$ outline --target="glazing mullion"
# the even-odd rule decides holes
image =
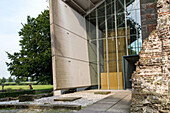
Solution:
[[[116,44],[116,57],[117,67],[117,71],[118,85],[118,91],[119,89],[119,64],[118,59],[119,61],[118,54],[118,46],[117,35],[118,37],[117,28],[117,17],[116,12],[117,14],[116,4],[116,0],[114,0],[114,10],[115,24],[115,30]]]
[[[126,0],[124,0],[124,10],[125,14],[124,12],[125,18],[125,28],[126,42],[126,55],[129,55],[128,50],[128,40],[127,27],[127,15],[126,4]]]
[[[136,26],[136,31],[137,43],[137,55],[139,52],[139,41],[138,43],[139,39],[138,41],[139,36],[138,38],[138,34],[137,23]],[[135,12],[136,24],[137,22],[137,11],[136,10],[137,0],[135,0]]]
[[[107,76],[108,80],[107,78],[108,82],[107,80],[108,84],[108,91],[110,89],[109,76],[109,66],[108,59],[109,61],[108,54],[108,32],[107,19],[107,5],[105,0],[105,29],[106,43],[106,53],[107,67]]]
[[[98,81],[98,89],[100,89],[100,71],[99,58],[99,34],[98,21],[98,10],[96,7],[96,36],[97,50],[97,67]]]

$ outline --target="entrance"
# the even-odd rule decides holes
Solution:
[[[139,55],[131,55],[129,56],[123,56],[123,69],[124,83],[124,89],[131,89],[132,87],[132,82],[131,77],[133,73],[136,69],[136,65],[135,64],[139,59]]]

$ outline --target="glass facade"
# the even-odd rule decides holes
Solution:
[[[95,71],[91,71],[92,73],[90,74],[95,74],[98,78],[98,87],[102,89],[123,89],[123,67],[122,56],[129,55],[137,55],[140,51],[142,44],[141,31],[140,8],[140,0],[105,0],[105,2],[99,6],[92,12],[86,16],[86,25],[88,41],[89,54],[90,64],[90,69],[97,70]]]

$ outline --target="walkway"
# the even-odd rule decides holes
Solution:
[[[129,113],[131,100],[131,91],[115,91],[115,94],[112,95],[95,103],[83,109],[76,113]]]

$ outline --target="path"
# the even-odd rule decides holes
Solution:
[[[127,91],[127,90],[125,91],[115,91],[115,94],[114,94],[91,105],[90,105],[76,113],[129,113],[131,100],[131,91]]]

